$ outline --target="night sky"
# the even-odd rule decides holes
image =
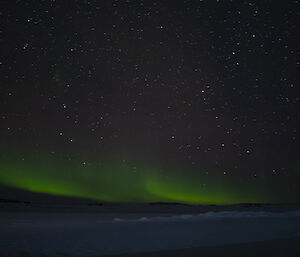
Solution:
[[[299,62],[300,56],[297,17],[300,5],[299,1],[231,1],[227,0],[179,1],[87,1],[7,1],[0,2],[0,184],[15,188],[58,195],[82,197],[111,202],[170,202],[227,204],[245,202],[300,202],[299,119]]]

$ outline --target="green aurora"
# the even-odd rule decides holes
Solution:
[[[253,190],[249,185],[238,183],[234,183],[223,175],[218,178],[214,178],[203,175],[187,175],[181,172],[174,170],[165,171],[150,165],[133,163],[126,161],[102,163],[85,163],[73,161],[65,161],[57,159],[42,158],[36,157],[16,158],[1,158],[0,167],[0,184],[7,186],[30,191],[35,192],[57,195],[79,197],[108,202],[134,202],[138,203],[147,202],[173,202],[195,204],[232,204],[246,202],[250,203],[257,202],[278,202],[275,197],[271,197],[267,190],[261,186],[257,186]]]

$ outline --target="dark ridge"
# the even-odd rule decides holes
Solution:
[[[87,203],[88,206],[102,206],[107,205],[107,203],[101,202],[96,202],[94,203]]]
[[[24,201],[9,199],[1,199],[0,197],[0,203],[18,203],[27,204],[31,204],[31,202],[29,201]]]
[[[158,206],[162,205],[166,205],[177,206],[175,205],[179,206],[177,205],[182,206],[189,206],[191,205],[186,203],[170,202],[152,202],[147,204],[154,206],[155,206],[159,205]]]
[[[239,203],[241,204],[236,204],[236,206],[244,207],[248,208],[246,207],[259,207],[270,206],[274,204],[266,203]]]

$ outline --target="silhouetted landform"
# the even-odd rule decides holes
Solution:
[[[231,211],[257,211],[280,212],[284,212],[300,210],[300,205],[294,204],[258,204],[246,203],[234,205],[192,205],[177,203],[107,203],[101,202],[67,203],[48,203],[24,201],[1,199],[0,202],[0,212],[12,211],[23,212],[80,212],[82,213],[86,212],[105,213],[127,213],[146,214],[153,215],[158,213],[163,214],[192,214],[208,212]]]
[[[12,199],[16,201],[22,202],[27,201],[31,202],[33,204],[37,203],[48,204],[81,204],[85,204],[89,202],[91,202],[94,200],[84,198],[74,197],[55,195],[44,193],[32,192],[25,190],[15,188],[6,186],[0,185],[0,198],[3,199]]]
[[[269,206],[273,204],[263,203],[239,203],[241,204],[236,204],[236,206],[247,207],[258,207]]]
[[[86,205],[91,206],[103,206],[108,204],[101,202],[96,202],[94,203],[89,203]]]
[[[178,205],[183,206],[187,206],[190,204],[182,203],[178,203],[174,202],[176,203],[172,202],[151,202],[153,203],[149,203],[149,205],[154,205],[152,206],[161,205]]]
[[[29,204],[32,202],[28,201],[23,201],[8,199],[1,199],[0,197],[0,203],[18,203],[25,204]]]
[[[199,213],[213,211],[244,211],[271,211],[275,212],[282,211],[287,211],[300,210],[300,204],[287,204],[249,203],[243,203],[232,205],[217,205],[213,204],[205,205],[192,205],[184,203],[166,202],[138,203],[112,203],[88,199],[72,197],[60,196],[31,192],[8,187],[0,186],[0,211],[22,211],[26,212],[37,211],[43,211],[56,212],[65,211],[110,213],[114,212],[121,213],[180,213]]]

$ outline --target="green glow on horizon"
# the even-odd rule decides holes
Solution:
[[[263,192],[255,193],[241,185],[237,186],[225,181],[225,178],[212,180],[200,175],[195,176],[185,175],[176,171],[171,171],[165,172],[157,168],[147,165],[133,165],[127,162],[112,162],[104,164],[90,163],[84,164],[73,161],[52,160],[39,158],[25,158],[25,160],[7,158],[0,161],[0,184],[34,192],[45,193],[56,195],[79,197],[111,202],[176,202],[194,204],[231,204],[245,202],[271,202],[264,196]]]

